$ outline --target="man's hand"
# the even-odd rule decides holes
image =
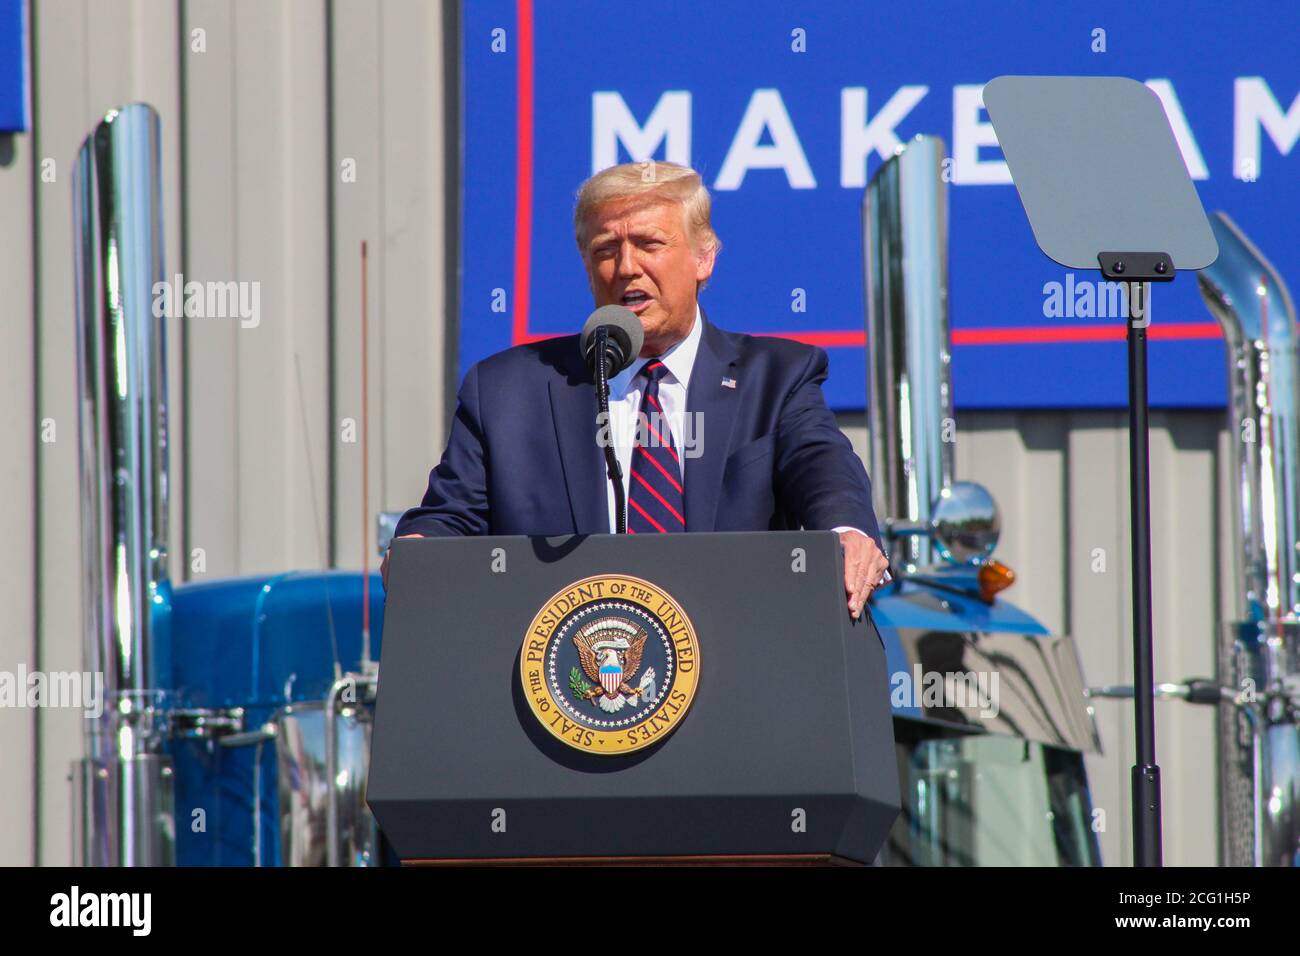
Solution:
[[[861,532],[854,530],[847,530],[838,533],[844,556],[844,586],[848,601],[849,612],[856,619],[860,617],[866,602],[874,588],[880,585],[890,564],[873,539]]]
[[[387,587],[387,583],[389,564],[389,556],[391,552],[391,543],[389,549],[386,549],[385,554],[380,567],[381,575],[385,591]],[[406,534],[398,537],[402,538],[419,538],[424,536],[417,534]]]

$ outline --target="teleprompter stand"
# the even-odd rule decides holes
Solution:
[[[1151,600],[1147,346],[1147,329],[1150,323],[1150,283],[1172,281],[1176,272],[1201,269],[1215,261],[1219,250],[1158,97],[1142,84],[1128,78],[1001,76],[985,84],[985,104],[1038,245],[1049,258],[1072,269],[1099,269],[1105,279],[1124,284],[1128,303],[1127,337],[1136,763],[1132,770],[1134,865],[1162,866],[1160,776],[1156,761]]]

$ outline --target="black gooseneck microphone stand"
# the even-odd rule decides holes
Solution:
[[[617,460],[609,408],[608,357],[608,332],[606,327],[602,326],[595,331],[596,366],[596,382],[600,420],[606,424],[609,440],[603,443],[608,476],[613,485],[615,500],[616,522],[616,533],[626,533],[627,529],[626,502],[621,469]]]

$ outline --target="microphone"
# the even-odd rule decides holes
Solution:
[[[644,342],[644,329],[634,312],[622,306],[610,304],[599,308],[593,312],[585,324],[580,337],[580,351],[592,372],[595,381],[600,421],[609,421],[609,379],[630,366],[638,356]],[[608,477],[612,485],[615,501],[615,533],[627,533],[626,503],[621,471],[612,440],[603,443]]]
[[[592,313],[584,325],[580,338],[580,351],[595,377],[598,363],[597,330],[605,328],[605,342],[606,374],[612,378],[628,367],[636,360],[644,343],[644,329],[635,313],[623,306],[610,304],[599,308]]]

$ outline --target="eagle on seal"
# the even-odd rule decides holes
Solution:
[[[655,675],[653,668],[647,668],[636,686],[631,686],[640,667],[647,634],[645,630],[621,618],[612,617],[596,621],[579,630],[573,637],[583,672],[595,685],[583,695],[583,700],[592,700],[600,709],[614,714],[628,703],[636,707],[643,696],[647,703],[656,700]]]

